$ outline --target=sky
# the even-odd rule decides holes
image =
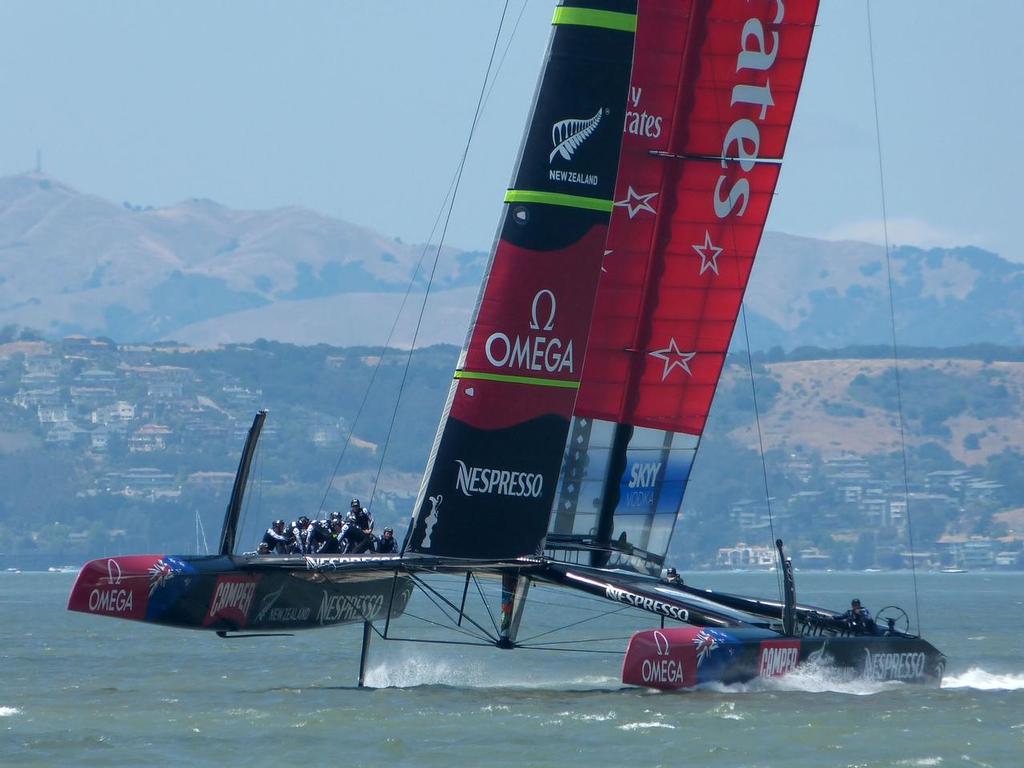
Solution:
[[[301,205],[416,243],[428,239],[463,150],[505,0],[341,0],[151,1],[8,0],[0,9],[0,175],[32,170],[39,149],[43,171],[79,189],[118,202],[159,206],[201,196],[238,209]],[[926,246],[977,245],[1024,263],[1024,242],[1015,228],[1017,189],[1024,167],[1020,142],[1024,72],[1018,59],[1024,2],[989,0],[969,4],[947,0],[876,0],[871,5],[882,158],[890,242]],[[865,0],[822,0],[815,38],[768,228],[797,235],[882,241],[882,202]],[[550,31],[551,0],[509,0],[497,57],[501,63],[472,142],[446,241],[462,249],[490,248]]]

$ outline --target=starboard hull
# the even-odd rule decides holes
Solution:
[[[871,635],[828,637],[786,637],[769,630],[750,628],[726,628],[676,627],[636,632],[630,640],[623,666],[622,681],[627,684],[666,690],[691,688],[708,683],[732,684],[782,676],[798,670],[820,669],[832,679],[843,681],[859,679],[899,682],[939,686],[945,667],[945,656],[924,639],[901,635]]]
[[[225,632],[290,631],[349,623],[384,620],[401,616],[413,590],[412,580],[394,570],[395,557],[318,558],[298,556],[266,557],[135,555],[92,560],[84,565],[69,596],[68,610],[177,627]]]

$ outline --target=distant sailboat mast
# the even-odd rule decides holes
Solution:
[[[195,554],[210,555],[208,543],[199,509],[194,509],[195,521]]]

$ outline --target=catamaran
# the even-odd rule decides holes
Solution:
[[[471,580],[500,580],[500,615],[492,628],[471,622],[497,648],[518,648],[521,619],[531,585],[566,588],[650,614],[657,626],[633,634],[624,653],[623,682],[659,689],[782,675],[804,664],[825,660],[852,675],[934,684],[942,678],[946,657],[911,631],[905,612],[891,609],[870,626],[852,626],[833,611],[797,603],[791,565],[777,541],[785,587],[779,599],[760,599],[670,583],[659,577],[736,322],[776,185],[814,28],[818,0],[562,0],[554,12],[550,43],[468,338],[457,365],[401,551],[392,555],[245,555],[236,553],[236,533],[253,455],[266,413],[257,414],[243,450],[216,555],[137,555],[97,559],[84,565],[69,598],[69,610],[215,632],[223,636],[272,633],[358,622],[364,626],[361,685],[370,635],[388,638],[416,591],[429,595],[461,627]],[[466,577],[461,603],[431,588],[428,577],[445,574]]]

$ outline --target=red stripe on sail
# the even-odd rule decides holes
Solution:
[[[451,416],[480,429],[498,429],[550,414],[570,417],[578,389],[553,385],[578,383],[582,373],[582,355],[585,345],[607,227],[597,224],[569,248],[535,252],[500,240],[461,368],[468,375],[460,384],[452,402]],[[534,382],[529,384],[496,381],[474,377],[516,377]]]
[[[633,72],[613,212],[576,415],[699,435],[703,430],[776,185],[779,167],[794,111],[817,8],[817,0],[723,0],[682,3],[665,0],[641,0]]]

